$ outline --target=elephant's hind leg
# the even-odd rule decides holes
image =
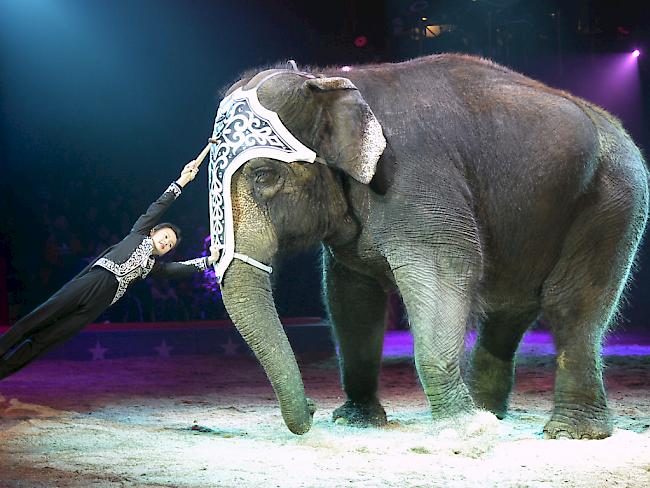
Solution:
[[[349,424],[358,426],[381,425],[387,423],[386,414],[377,397],[378,379],[382,356],[387,295],[374,280],[351,270],[338,263],[325,250],[323,266],[325,283],[325,301],[339,349],[339,364],[343,387],[348,400],[333,412],[333,421],[342,420]]]
[[[601,344],[603,336],[613,320],[631,268],[647,217],[647,192],[638,192],[634,189],[619,188],[614,192],[610,181],[611,194],[604,191],[599,197],[596,208],[586,209],[576,220],[566,239],[560,259],[544,286],[542,294],[542,314],[551,327],[557,354],[553,414],[543,430],[548,437],[603,438],[611,435],[613,428],[603,383],[601,357]]]
[[[502,420],[505,416],[508,408],[509,397],[514,381],[515,366],[514,359],[515,353],[523,335],[530,325],[536,319],[538,312],[538,307],[531,309],[517,312],[509,311],[491,313],[479,324],[477,341],[472,351],[470,360],[469,383],[471,393],[477,405],[490,411]]]

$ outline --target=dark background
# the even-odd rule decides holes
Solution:
[[[200,150],[210,135],[220,90],[235,81],[243,70],[292,58],[300,65],[339,65],[400,60],[445,51],[470,53],[487,57],[557,87],[564,88],[603,106],[619,117],[646,155],[650,144],[648,60],[650,56],[648,8],[645,1],[586,1],[481,0],[413,1],[409,0],[301,2],[284,0],[207,1],[197,0],[4,0],[0,2],[0,154],[3,173],[0,182],[0,323],[22,316],[70,278],[97,251],[124,235],[134,220]],[[275,278],[278,309],[283,316],[322,316],[317,250],[283,262]],[[167,217],[184,228],[184,239],[172,259],[179,260],[202,254],[208,223],[207,175],[204,170],[179,199]],[[649,246],[643,247],[625,315],[630,323],[647,326],[650,304],[646,300],[650,286]],[[209,291],[209,281],[201,279],[174,288],[195,307],[180,318],[220,318],[224,313],[218,295]],[[144,310],[137,319],[170,319],[176,312],[152,314],[151,284],[141,284],[107,320],[132,320],[134,304]],[[643,52],[636,61],[629,57],[634,47]]]

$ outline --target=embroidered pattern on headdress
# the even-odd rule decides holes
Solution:
[[[313,163],[317,154],[294,137],[280,120],[276,112],[271,111],[262,106],[257,97],[257,91],[260,85],[270,77],[282,72],[276,72],[265,78],[253,88],[246,90],[239,88],[221,102],[216,116],[212,138],[218,141],[211,147],[209,171],[210,213],[210,228],[212,244],[222,248],[220,259],[214,264],[216,278],[220,283],[232,259],[236,257],[230,192],[232,176],[243,164],[255,158],[270,158],[286,162],[301,161]]]

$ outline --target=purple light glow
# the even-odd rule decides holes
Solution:
[[[631,49],[617,53],[603,53],[589,60],[579,56],[571,57],[572,71],[577,75],[564,77],[564,84],[562,88],[566,89],[601,106],[624,121],[625,126],[634,136],[640,133],[642,125],[642,101],[641,84],[639,71],[640,65],[639,58],[634,57]]]
[[[605,342],[602,352],[603,356],[646,356],[650,354],[650,337],[647,332],[630,332],[610,335]],[[552,355],[556,354],[554,343],[550,332],[543,330],[531,330],[526,333],[518,349],[518,354],[540,356]],[[386,332],[383,351],[383,357],[413,356],[414,352],[413,338],[410,332],[405,330],[391,330]],[[472,331],[467,335],[465,343],[467,350],[471,349],[476,340],[476,332]]]
[[[638,58],[640,55],[641,54],[639,49],[635,49],[632,53],[632,57],[634,58]]]
[[[341,71],[348,72],[351,70],[351,66],[343,66],[342,68],[341,66]]]

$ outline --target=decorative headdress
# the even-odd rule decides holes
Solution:
[[[303,161],[313,163],[316,157],[316,153],[301,143],[283,124],[276,113],[263,107],[259,101],[257,93],[262,84],[275,75],[296,71],[278,70],[270,73],[250,88],[240,87],[221,101],[216,116],[212,138],[214,142],[210,154],[209,175],[210,227],[212,244],[222,249],[220,258],[214,265],[216,278],[221,283],[226,270],[234,258],[239,259],[271,274],[273,268],[235,251],[233,216],[231,197],[231,180],[234,173],[245,163],[255,158],[269,158],[285,162]],[[300,72],[301,76],[314,77]]]

